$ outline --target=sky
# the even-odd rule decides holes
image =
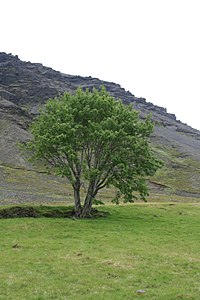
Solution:
[[[149,102],[167,108],[167,112],[176,114],[177,119],[195,128],[200,130],[200,4],[200,0],[27,0],[0,0],[1,17],[0,22],[1,33],[0,38],[0,51],[18,55],[21,60],[36,62],[67,74],[96,77],[100,79],[117,83],[137,97],[144,97]]]

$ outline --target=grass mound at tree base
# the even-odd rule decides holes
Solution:
[[[0,209],[0,218],[19,218],[30,217],[37,218],[41,217],[58,218],[75,218],[75,212],[73,207],[55,206],[57,207],[51,206],[12,206],[12,207]],[[86,217],[89,218],[94,218],[105,217],[109,215],[109,213],[108,212],[100,211],[94,208],[93,208],[90,215]]]

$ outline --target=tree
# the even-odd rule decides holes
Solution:
[[[134,197],[133,192],[137,190],[143,200],[148,194],[145,182],[145,176],[153,175],[161,164],[153,154],[149,144],[148,139],[153,129],[153,125],[149,118],[144,121],[140,120],[138,112],[134,110],[131,106],[124,105],[121,101],[117,101],[102,87],[99,92],[96,88],[92,92],[88,90],[84,91],[80,88],[74,94],[66,93],[54,99],[49,99],[43,110],[37,119],[32,123],[31,130],[33,138],[29,143],[27,147],[33,151],[35,159],[45,159],[54,169],[58,174],[66,177],[72,185],[74,192],[75,213],[77,217],[84,217],[90,214],[93,202],[99,190],[109,185],[115,186],[117,191],[115,201],[118,203],[120,197],[123,196],[125,201],[133,201]],[[80,192],[83,184],[85,184],[86,190],[86,195],[84,199],[81,199]]]

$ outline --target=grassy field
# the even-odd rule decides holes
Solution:
[[[72,300],[91,299],[101,300],[136,299],[157,299],[161,300],[188,299],[200,299],[200,204],[196,203],[164,203],[137,204],[114,206],[105,206],[99,209],[109,211],[111,215],[105,218],[81,220],[58,218],[40,218],[0,219],[0,299],[4,300],[11,299],[68,299]],[[136,292],[143,289],[145,293],[141,295]]]

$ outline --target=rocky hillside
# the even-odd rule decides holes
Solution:
[[[118,84],[97,79],[97,78],[68,75],[59,72],[39,64],[21,61],[18,57],[10,54],[0,53],[0,168],[0,175],[3,179],[0,183],[0,188],[5,190],[8,181],[5,168],[10,168],[10,173],[15,168],[27,170],[33,167],[24,159],[17,146],[17,141],[25,141],[31,137],[27,130],[30,122],[38,113],[38,109],[44,104],[46,100],[66,91],[73,92],[80,86],[84,88],[98,87],[103,84],[109,92],[116,98],[120,98],[125,104],[133,104],[134,108],[139,110],[142,118],[150,112],[155,123],[155,130],[151,139],[153,147],[157,153],[165,162],[165,167],[161,170],[151,179],[150,186],[154,192],[171,193],[175,193],[179,195],[188,196],[200,197],[200,132],[177,120],[175,115],[167,113],[166,109],[161,107],[156,106],[148,102],[143,98],[137,98]],[[15,199],[15,194],[10,186],[12,192]],[[17,181],[17,176],[12,180]],[[11,197],[7,194],[6,198]]]

